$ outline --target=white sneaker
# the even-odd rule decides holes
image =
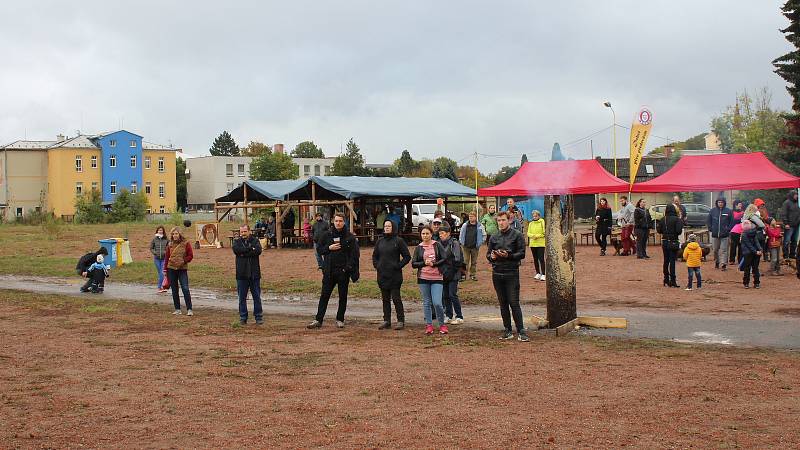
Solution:
[[[534,277],[534,279],[538,281],[541,280],[541,274],[537,273],[536,274]]]
[[[188,309],[186,315],[189,316],[193,316],[193,313],[191,309]]]
[[[694,289],[690,287],[688,287],[684,289],[686,290],[684,291],[691,291]]]
[[[343,321],[336,321],[336,326],[339,328],[344,328],[345,324]]]
[[[445,324],[449,324],[453,323],[453,319],[449,318],[446,318],[444,321]]]
[[[539,279],[541,280],[539,281],[546,281],[546,278],[544,274],[542,274]]]
[[[455,324],[459,324],[459,325],[464,323],[464,320],[461,318],[455,318],[449,323]]]
[[[178,309],[176,310],[171,314],[176,315],[180,315],[182,314],[181,310]]]

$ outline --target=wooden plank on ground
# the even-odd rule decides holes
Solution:
[[[537,328],[547,328],[547,327],[549,323],[545,318],[540,317],[536,315],[532,315],[531,322],[537,326]]]
[[[627,328],[627,319],[623,318],[604,317],[596,316],[582,316],[577,318],[578,325],[587,326],[597,328]]]
[[[556,328],[556,336],[563,336],[575,330],[577,323],[578,319],[574,319]]]

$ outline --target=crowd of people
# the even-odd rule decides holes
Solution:
[[[401,295],[404,268],[410,263],[414,270],[422,303],[426,334],[448,334],[450,325],[463,324],[464,318],[459,293],[459,282],[477,281],[477,262],[480,249],[486,246],[486,258],[492,269],[492,282],[499,305],[503,326],[502,340],[517,338],[521,342],[529,341],[520,304],[520,266],[529,247],[533,261],[535,281],[545,281],[546,225],[540,211],[532,211],[526,224],[524,212],[511,198],[500,212],[492,204],[479,220],[477,210],[466,213],[459,229],[455,230],[443,212],[437,212],[430,224],[419,228],[420,243],[411,251],[400,233],[399,217],[384,216],[380,235],[372,250],[372,264],[375,270],[383,308],[380,330],[405,328],[405,311]],[[714,260],[715,268],[723,271],[735,264],[743,273],[742,282],[745,288],[761,286],[760,264],[762,258],[770,262],[771,274],[780,274],[782,259],[798,259],[797,240],[800,219],[797,192],[792,191],[780,208],[780,219],[769,216],[763,201],[756,199],[746,206],[738,199],[729,210],[725,198],[718,199],[708,215],[706,225],[711,241],[709,248],[700,244],[696,235],[683,232],[687,226],[686,209],[677,196],[665,208],[662,216],[655,220],[644,198],[632,204],[626,196],[621,196],[616,221],[620,230],[619,255],[649,259],[647,244],[652,227],[661,235],[663,286],[678,288],[676,266],[679,255],[687,263],[687,290],[703,287],[701,267],[707,252]],[[306,328],[322,328],[330,298],[336,288],[339,300],[335,319],[337,328],[344,328],[349,284],[360,279],[360,250],[358,241],[349,228],[344,214],[335,213],[331,225],[318,212],[313,224],[307,221],[307,233],[313,244],[317,267],[323,273],[316,317]],[[252,300],[254,321],[263,324],[260,256],[265,246],[274,246],[274,219],[269,217],[256,225],[254,234],[246,224],[241,226],[232,246],[235,259],[240,324],[247,324],[250,316],[247,305],[248,293]],[[187,268],[193,259],[192,245],[176,226],[167,234],[164,226],[158,226],[150,244],[157,275],[158,292],[171,290],[175,315],[183,315],[180,299],[182,293],[187,316],[193,315]],[[80,258],[76,271],[88,280],[80,289],[84,292],[102,292],[110,267],[103,262],[108,250],[102,248]],[[606,256],[614,221],[611,206],[606,198],[600,198],[595,213],[595,238],[600,248],[600,256]],[[397,319],[392,326],[392,305]]]

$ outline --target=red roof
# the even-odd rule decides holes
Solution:
[[[619,193],[628,191],[628,183],[610,174],[595,159],[589,160],[572,160],[541,162],[527,162],[508,180],[498,185],[478,190],[478,196],[521,196],[606,193]]]
[[[670,169],[659,177],[634,185],[633,192],[641,193],[666,192],[700,192],[709,191],[796,188],[800,187],[800,179],[785,172],[774,165],[760,152],[690,156],[684,156]]]

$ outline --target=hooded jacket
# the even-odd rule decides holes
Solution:
[[[445,249],[445,259],[444,263],[441,267],[442,274],[445,281],[452,281],[460,279],[460,270],[464,263],[463,253],[461,247],[460,242],[451,235],[451,237],[440,242]]]
[[[529,239],[529,247],[545,247],[546,243],[545,238],[546,230],[546,226],[545,221],[542,217],[540,219],[529,222],[527,231],[527,235]]]
[[[323,219],[314,222],[312,226],[312,237],[315,243],[319,243],[319,241],[325,233],[329,231],[329,224]]]
[[[107,250],[104,248],[102,248],[97,251],[88,253],[82,256],[79,260],[76,266],[76,270],[77,274],[81,275],[85,272],[87,272],[89,267],[97,261],[97,256],[101,254],[103,255],[107,255]]]
[[[798,206],[798,202],[792,198],[797,191],[792,191],[787,195],[787,199],[783,203],[780,210],[780,216],[784,224],[793,227],[800,225],[800,206]]]
[[[723,239],[729,237],[730,231],[733,227],[734,223],[733,218],[733,213],[726,205],[726,198],[719,198],[709,213],[707,219],[707,227],[710,231],[713,238],[721,238]],[[718,202],[722,202],[722,208],[716,205]]]
[[[683,259],[686,261],[687,267],[692,268],[701,267],[702,263],[702,249],[697,242],[689,242],[685,248],[683,252]]]
[[[388,234],[384,233],[375,244],[372,256],[372,263],[377,272],[377,283],[380,289],[388,290],[401,288],[403,280],[403,273],[402,269],[412,260],[406,243],[393,232]],[[394,231],[394,222],[392,222],[393,229]]]
[[[763,250],[756,227],[750,221],[746,220],[742,222],[743,227],[743,231],[741,239],[741,247],[742,255],[754,254],[758,251],[762,251]]]
[[[498,233],[490,237],[486,256],[492,267],[494,273],[501,274],[508,273],[506,274],[518,273],[521,260],[525,258],[526,247],[523,235],[519,232],[510,228],[503,231],[498,231]],[[492,250],[504,250],[508,252],[508,256],[504,258],[491,259]]]
[[[674,205],[667,205],[664,216],[658,223],[657,228],[657,232],[662,234],[662,241],[670,240],[674,241],[678,240],[678,236],[683,232],[683,224],[677,213]]]

